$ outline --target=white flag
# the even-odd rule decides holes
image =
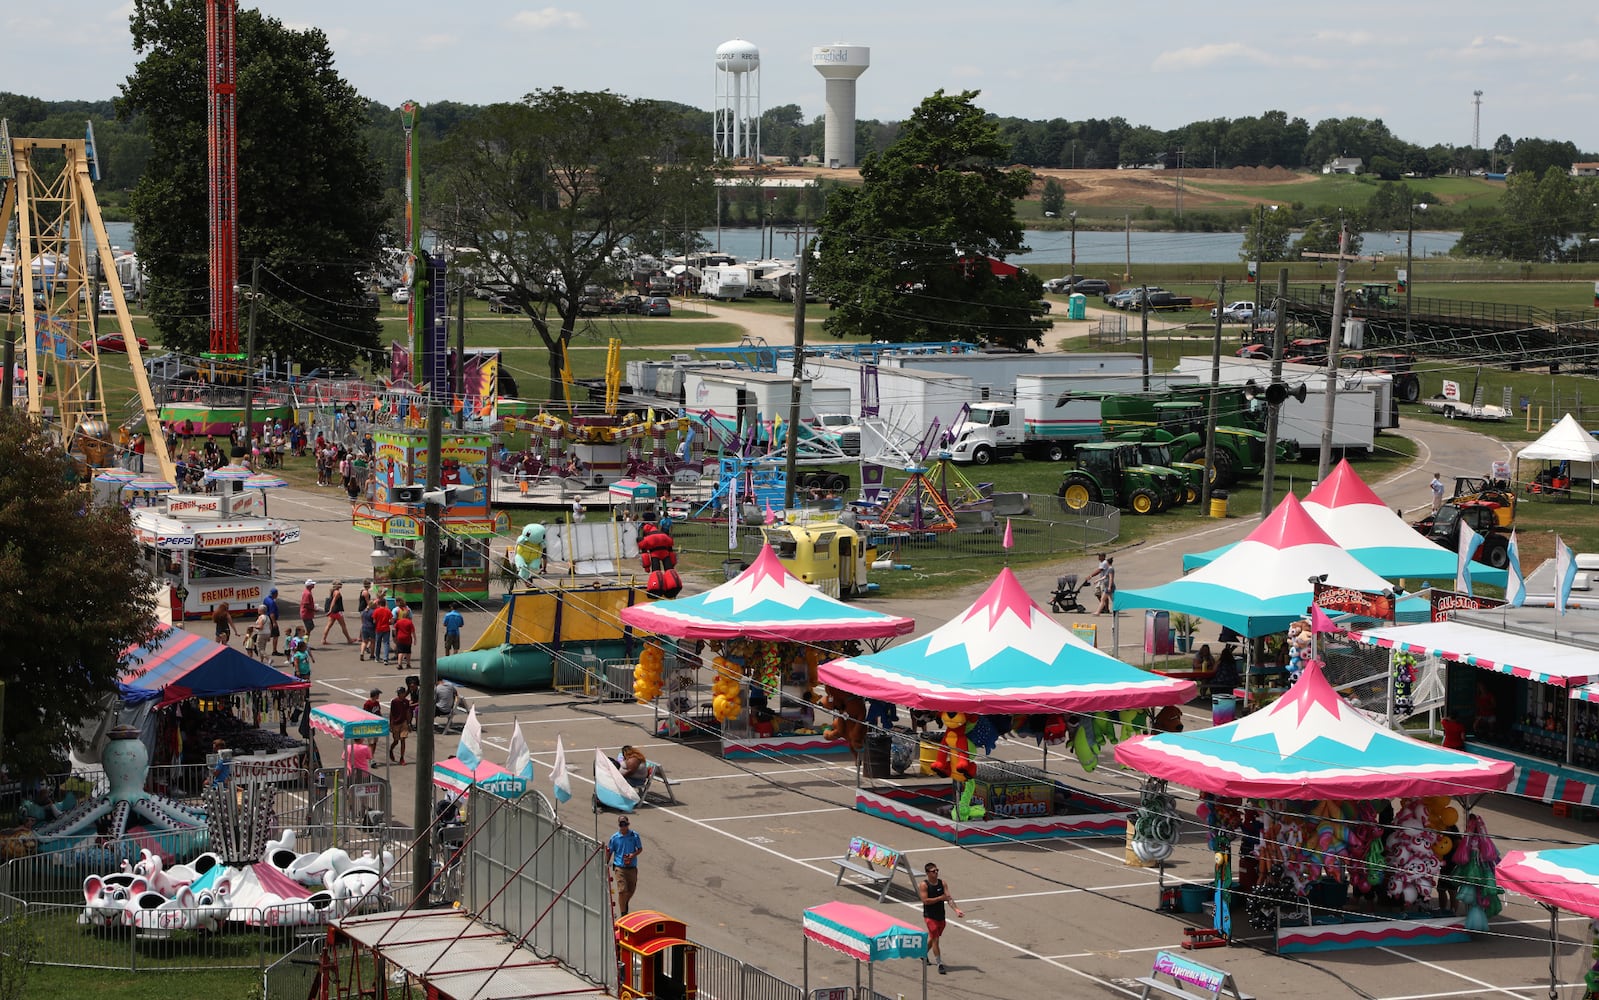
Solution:
[[[1513,607],[1522,607],[1526,599],[1526,586],[1519,560],[1519,552],[1515,530],[1513,530],[1507,546],[1508,572],[1506,595],[1507,603]]]
[[[1556,540],[1556,575],[1557,591],[1556,595],[1557,607],[1561,615],[1566,614],[1567,607],[1577,571],[1575,554],[1557,535]]]
[[[1482,536],[1469,527],[1462,521],[1459,526],[1457,561],[1457,574],[1455,584],[1455,590],[1471,595],[1472,591],[1470,565],[1472,556],[1482,542]]]
[[[627,781],[615,761],[605,755],[599,748],[595,748],[594,774],[595,792],[600,804],[608,808],[627,812],[631,812],[639,803],[639,794]]]
[[[554,794],[558,802],[563,803],[571,799],[572,795],[570,780],[562,738],[558,735],[554,764],[552,770],[552,779]]]
[[[477,719],[474,707],[469,709],[469,715],[463,727],[456,752],[456,756],[470,771],[474,771],[482,763],[481,726]]]
[[[527,787],[531,787],[534,779],[534,771],[530,753],[520,728],[519,720],[513,724],[513,732],[509,743],[506,769],[512,776],[522,779]]]

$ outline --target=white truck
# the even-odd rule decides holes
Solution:
[[[1018,384],[1019,403],[982,403],[973,405],[954,425],[948,450],[954,462],[982,465],[1017,454],[1057,461],[1065,459],[1077,442],[1101,439],[1101,406],[1099,398],[1079,398],[1063,393],[1046,398],[1041,395],[1022,396]]]
[[[700,294],[705,297],[718,300],[738,300],[744,298],[749,288],[749,271],[745,266],[724,264],[704,268],[701,275]]]

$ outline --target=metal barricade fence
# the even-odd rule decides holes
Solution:
[[[269,964],[263,972],[262,981],[262,1000],[302,1000],[311,995],[311,989],[318,971],[323,940],[305,940],[293,949]]]
[[[746,964],[744,967],[742,1000],[806,1000],[802,988],[773,976],[754,966]]]
[[[697,969],[700,1000],[806,1000],[801,987],[784,981],[750,964],[703,945],[697,945]]]
[[[633,700],[633,674],[635,661],[630,659],[603,660],[591,654],[561,652],[555,655],[553,681],[554,689],[569,695],[590,698],[606,702]]]

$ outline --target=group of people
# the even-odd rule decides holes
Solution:
[[[407,742],[411,733],[415,731],[419,721],[421,698],[420,678],[413,675],[406,678],[405,685],[397,687],[387,707],[390,732],[387,753],[389,762],[402,766],[406,765]],[[448,733],[453,724],[455,715],[466,703],[453,682],[441,677],[434,687],[434,726],[437,731]],[[381,689],[373,688],[362,706],[363,711],[373,715],[384,715],[384,707],[381,701]]]
[[[410,670],[412,652],[417,636],[417,626],[411,610],[403,597],[394,597],[394,607],[390,607],[386,588],[379,587],[375,596],[371,590],[372,581],[368,579],[364,583],[358,602],[361,624],[359,661],[371,660],[386,665],[394,664],[401,670]],[[446,619],[461,619],[459,613],[452,610]],[[446,621],[446,648],[449,652],[449,625]],[[459,644],[459,623],[454,628],[457,648]]]

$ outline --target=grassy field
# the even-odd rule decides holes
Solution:
[[[261,996],[260,973],[254,970],[231,970],[164,973],[76,969],[40,966],[30,970],[25,993],[15,995],[31,1000],[172,1000],[176,997],[195,998],[203,997],[209,1000],[250,1000]]]

